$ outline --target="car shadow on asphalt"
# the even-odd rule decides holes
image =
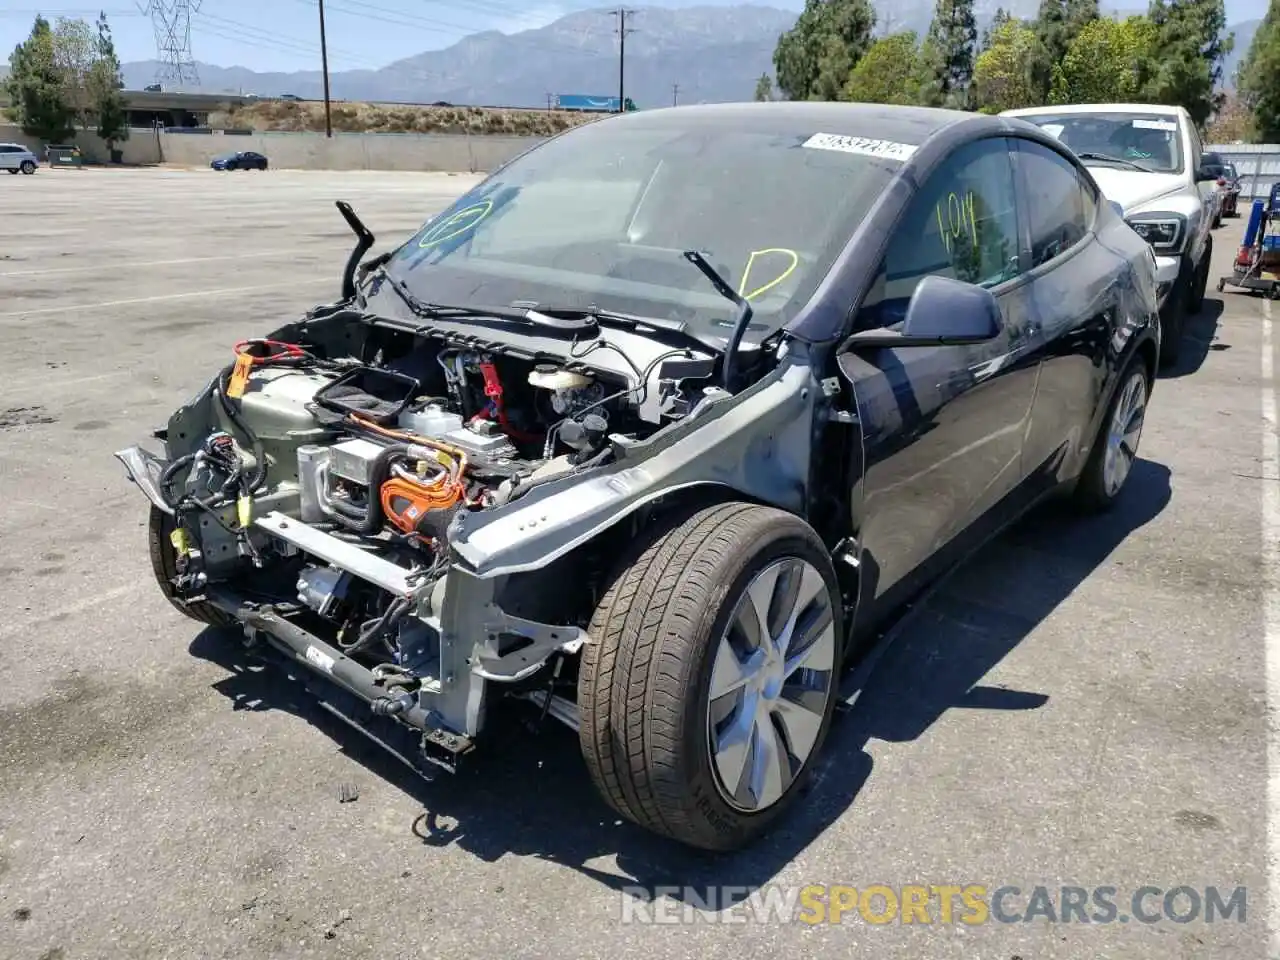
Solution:
[[[1157,379],[1174,379],[1189,376],[1200,369],[1210,352],[1230,349],[1230,344],[1222,343],[1218,337],[1220,319],[1225,309],[1223,299],[1206,296],[1199,312],[1184,319],[1183,341],[1177,363],[1160,371]]]
[[[636,895],[659,888],[678,901],[685,890],[732,887],[738,900],[767,883],[841,817],[859,817],[854,801],[873,773],[871,741],[902,743],[918,739],[951,710],[1034,710],[1048,701],[1048,694],[984,685],[981,680],[1133,532],[1157,517],[1171,498],[1169,469],[1140,458],[1121,498],[1110,513],[1081,519],[1052,504],[1033,512],[935,586],[856,669],[843,689],[857,694],[852,704],[837,711],[821,763],[800,802],[757,845],[736,854],[714,855],[687,850],[622,821],[597,798],[581,759],[575,734],[551,718],[536,727],[537,710],[527,703],[497,700],[483,746],[465,759],[459,772],[427,783],[360,734],[314,705],[307,694],[271,669],[253,669],[236,634],[208,628],[193,640],[190,653],[223,666],[231,675],[213,685],[239,709],[282,710],[298,716],[334,740],[342,752],[423,805],[423,814],[404,826],[406,839],[420,845],[427,860],[433,847],[455,846],[490,864],[508,856],[534,857],[567,866],[613,889]]]

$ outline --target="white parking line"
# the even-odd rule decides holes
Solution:
[[[208,256],[163,260],[144,260],[120,263],[116,262],[101,262],[90,265],[84,265],[54,268],[0,272],[0,279],[15,277],[27,277],[86,272],[97,272],[138,267],[151,267],[197,263],[264,258],[287,255],[296,255],[297,248],[288,248],[230,255]]]
[[[1262,520],[1264,587],[1264,618],[1265,668],[1268,709],[1267,746],[1267,833],[1268,843],[1267,872],[1269,892],[1271,956],[1280,956],[1280,443],[1274,382],[1273,333],[1271,302],[1262,300],[1262,370],[1263,461]]]
[[[132,305],[187,298],[207,297],[247,293],[270,290],[277,290],[335,282],[332,273],[328,275],[289,281],[278,281],[268,284],[166,294],[85,304],[73,304],[0,313],[0,320],[11,318],[25,317],[82,310],[93,310],[117,306]]]

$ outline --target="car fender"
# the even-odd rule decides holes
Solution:
[[[803,515],[807,501],[815,400],[822,394],[811,367],[800,357],[789,358],[751,387],[736,395],[723,394],[704,400],[694,412],[643,442],[621,448],[616,462],[578,476],[569,475],[537,488],[508,506],[489,511],[459,514],[449,534],[453,551],[473,575],[485,579],[542,568],[657,499],[675,492],[700,487],[725,491]]]

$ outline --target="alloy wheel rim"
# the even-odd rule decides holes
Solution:
[[[804,559],[789,557],[771,562],[752,579],[735,603],[732,617],[715,650],[707,708],[708,743],[717,790],[729,806],[748,813],[765,810],[783,797],[814,752],[834,687],[836,644],[834,615],[830,591],[816,567]]]
[[[1127,480],[1136,457],[1144,420],[1147,390],[1145,377],[1139,372],[1135,372],[1125,384],[1112,416],[1104,454],[1103,473],[1104,487],[1108,496],[1115,496]]]

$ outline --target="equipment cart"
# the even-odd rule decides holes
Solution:
[[[1272,186],[1268,201],[1257,200],[1253,202],[1242,246],[1238,250],[1232,276],[1219,278],[1217,288],[1220,293],[1228,285],[1262,292],[1280,301],[1280,182]]]

